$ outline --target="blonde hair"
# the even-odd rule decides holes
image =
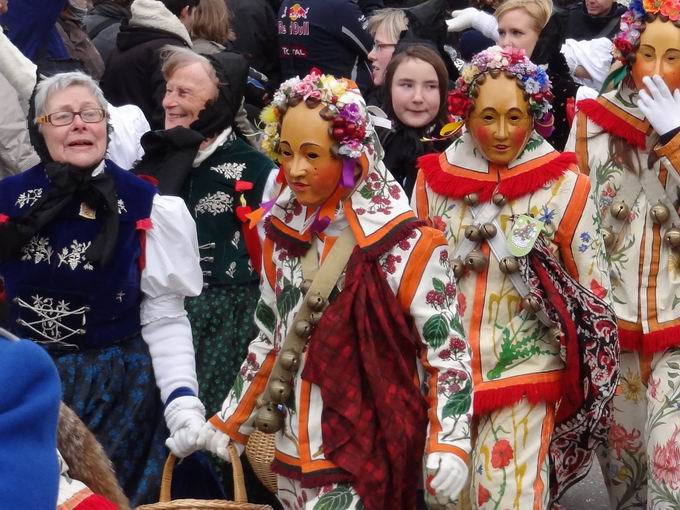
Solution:
[[[391,39],[396,43],[399,39],[401,32],[408,29],[408,19],[403,9],[393,8],[378,9],[368,20],[367,25],[367,31],[374,38],[378,30],[382,26]]]
[[[497,8],[494,15],[498,21],[501,17],[508,12],[517,9],[522,9],[530,15],[534,22],[534,27],[539,34],[545,27],[549,20],[553,10],[553,4],[551,0],[506,0]]]
[[[193,20],[190,32],[192,39],[203,39],[221,44],[235,40],[235,34],[232,29],[232,17],[231,13],[227,7],[224,0],[201,0],[198,6],[195,8]]]

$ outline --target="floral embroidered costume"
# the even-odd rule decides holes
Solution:
[[[624,65],[617,88],[593,100],[581,101],[568,146],[578,154],[580,170],[589,176],[591,183],[590,199],[596,202],[602,221],[610,268],[613,306],[617,316],[621,346],[621,377],[614,401],[614,423],[609,434],[609,445],[601,459],[607,482],[612,508],[677,508],[680,504],[680,446],[678,439],[680,424],[678,370],[680,359],[680,275],[679,268],[677,207],[680,194],[680,137],[672,124],[667,129],[657,123],[665,119],[677,122],[677,101],[655,116],[645,109],[641,87],[665,88],[669,95],[678,88],[670,57],[680,53],[680,4],[672,1],[633,1],[621,20],[621,31],[614,41]],[[653,79],[656,85],[643,76],[661,74]]]
[[[287,181],[272,208],[263,249],[263,276],[256,318],[260,333],[251,344],[243,367],[220,412],[209,423],[238,443],[245,444],[253,428],[259,398],[265,389],[283,341],[293,325],[293,319],[305,299],[301,258],[311,249],[323,265],[333,245],[349,228],[357,243],[310,340],[293,382],[293,393],[283,407],[284,426],[276,435],[276,454],[273,469],[279,476],[279,499],[287,509],[309,509],[327,503],[338,509],[413,509],[423,455],[450,455],[463,466],[469,451],[469,419],[471,388],[468,348],[460,324],[445,239],[438,231],[425,227],[414,215],[403,192],[381,163],[381,150],[363,101],[354,84],[314,72],[302,80],[295,78],[284,83],[263,117],[268,123],[267,148],[278,151],[279,122],[289,100],[306,101],[297,108],[323,104],[322,125],[332,125],[344,167],[335,192],[318,208],[301,204]],[[422,366],[424,396],[418,383],[417,367]],[[315,110],[305,115],[319,116]]]
[[[475,56],[463,72],[450,101],[454,113],[466,119],[467,130],[441,155],[422,156],[413,204],[420,217],[427,218],[446,233],[457,278],[459,307],[472,352],[475,436],[472,455],[470,500],[473,508],[545,508],[589,470],[592,448],[606,438],[607,403],[613,389],[610,381],[618,350],[612,313],[603,300],[607,298],[609,286],[599,229],[599,217],[589,195],[589,182],[578,172],[573,154],[556,152],[532,127],[532,120],[547,113],[550,83],[542,70],[530,62],[521,51],[493,47]],[[542,227],[545,233],[522,253],[510,253],[508,245],[535,237]],[[596,347],[588,365],[581,354],[586,338]],[[593,316],[602,321],[589,331]],[[517,100],[489,99],[515,95]],[[495,129],[485,140],[484,133]]]

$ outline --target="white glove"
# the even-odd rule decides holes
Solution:
[[[434,473],[434,476],[430,482],[430,486],[439,497],[447,498],[451,501],[455,501],[467,481],[468,473],[468,468],[464,461],[454,454],[446,452],[436,452],[428,455],[426,464],[426,468]]]
[[[673,94],[660,76],[656,75],[652,78],[648,76],[643,78],[643,82],[647,89],[639,91],[638,107],[655,130],[657,134],[663,135],[679,127],[680,127],[680,89],[676,89]]]
[[[164,411],[166,423],[170,432],[170,436],[166,441],[166,445],[174,455],[180,458],[186,457],[198,449],[197,440],[201,429],[205,423],[205,409],[199,398],[192,396],[181,396],[171,401]]]
[[[492,15],[472,7],[452,12],[450,20],[446,20],[448,32],[460,32],[470,28],[476,29],[485,36],[495,41],[498,41],[498,26],[496,18]]]
[[[229,436],[215,428],[210,422],[206,422],[200,430],[197,441],[197,448],[209,451],[227,462],[231,462],[231,458],[228,449],[229,444],[233,444],[237,450],[239,456],[243,453],[244,447],[236,441],[232,442]]]

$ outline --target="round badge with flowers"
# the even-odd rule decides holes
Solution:
[[[271,103],[262,112],[260,118],[264,125],[264,136],[261,144],[271,158],[277,160],[278,156],[282,118],[288,108],[304,101],[310,108],[321,104],[325,106],[320,112],[321,116],[332,124],[330,135],[338,145],[337,154],[342,158],[357,160],[370,140],[367,123],[367,113],[360,98],[360,94],[354,83],[345,79],[338,79],[329,75],[324,75],[317,69],[313,69],[305,78],[294,77],[284,82],[274,95]]]
[[[472,94],[477,85],[480,78],[487,73],[502,72],[515,78],[528,98],[529,108],[531,114],[538,123],[544,123],[551,116],[552,102],[554,97],[551,91],[551,82],[543,68],[531,62],[522,49],[516,48],[510,48],[504,49],[498,46],[493,46],[475,55],[470,63],[464,66],[453,90],[448,97],[448,105],[449,113],[465,120],[473,107]]]

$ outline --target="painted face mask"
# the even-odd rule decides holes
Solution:
[[[631,75],[638,90],[644,88],[642,77],[657,75],[661,76],[671,91],[680,88],[680,28],[671,22],[658,18],[648,24],[640,36],[639,46],[635,54],[635,61],[631,67]]]
[[[301,102],[296,106],[288,109],[283,118],[279,146],[279,159],[288,184],[301,204],[312,207],[318,207],[328,200],[338,187],[344,162],[332,155],[331,151],[334,141],[329,134],[330,122],[325,120],[319,115],[322,105],[311,108]]]
[[[515,79],[502,74],[494,78],[487,74],[485,81],[479,85],[477,97],[474,102],[474,106],[468,117],[467,128],[479,149],[490,162],[501,165],[507,165],[517,157],[525,147],[533,128],[533,120],[529,110],[529,105]]]

